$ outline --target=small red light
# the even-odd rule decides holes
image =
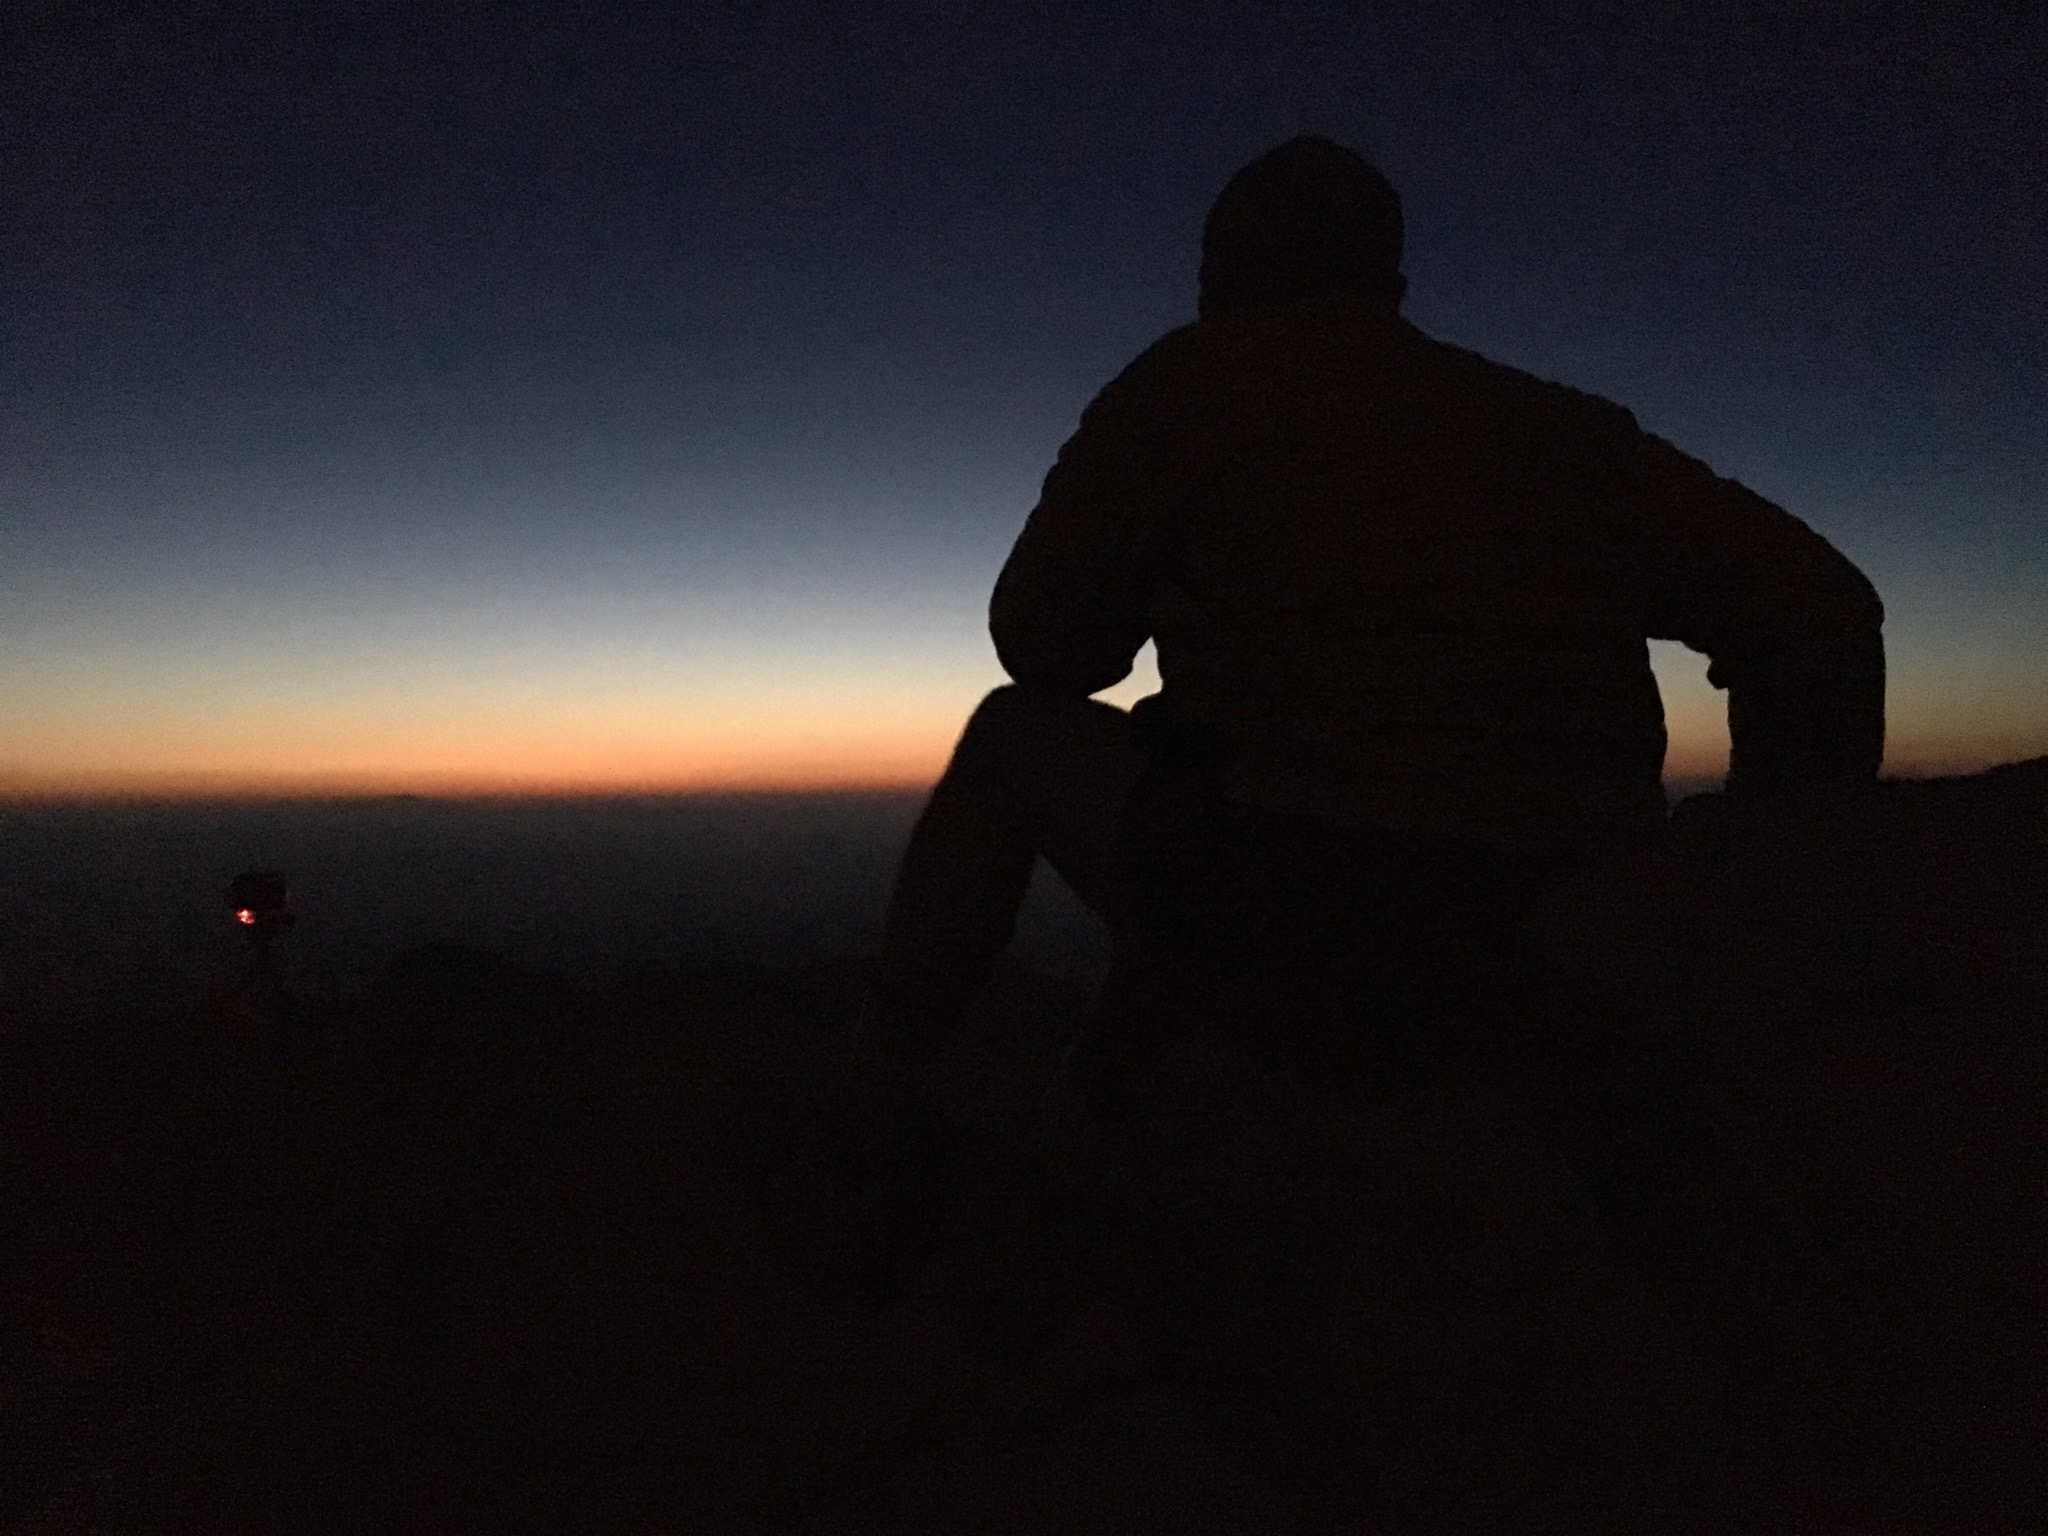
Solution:
[[[253,926],[257,920],[257,914],[250,908],[241,908],[236,911],[236,918],[241,924]]]

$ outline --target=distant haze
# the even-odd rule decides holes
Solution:
[[[291,986],[303,996],[332,997],[367,987],[399,952],[433,943],[470,946],[574,983],[601,986],[664,980],[691,968],[858,966],[875,952],[889,880],[918,803],[914,795],[875,794],[443,800],[396,797],[292,801],[0,806],[0,1030],[117,1030],[175,1018],[235,983],[247,944],[226,901],[232,876],[247,868],[282,867],[299,920],[283,946]],[[1021,921],[1016,953],[1039,970],[1081,978],[1106,957],[1106,937],[1075,896],[1043,874]]]

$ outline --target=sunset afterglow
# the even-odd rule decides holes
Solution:
[[[563,12],[562,37],[394,8],[359,26],[294,6],[182,22],[32,6],[48,57],[11,75],[34,148],[11,192],[5,423],[0,425],[0,795],[476,794],[911,786],[930,782],[974,701],[1001,678],[983,627],[988,590],[1047,470],[1089,399],[1152,340],[1193,317],[1202,217],[1225,177],[1254,153],[1304,130],[1359,146],[1404,198],[1408,316],[1433,336],[1624,403],[1642,424],[1804,518],[1868,573],[1888,605],[1890,772],[1922,775],[2048,753],[2048,471],[2035,134],[2006,52],[1958,52],[1941,94],[1921,44],[1881,57],[1801,20],[1744,22],[1711,57],[1659,8],[1619,9],[1578,54],[1541,41],[1566,20],[1350,7],[1285,23],[1257,7],[1207,28],[1108,6],[987,30],[969,12],[902,29],[848,11],[828,41],[786,53],[716,6]],[[1726,762],[1725,710],[1696,657],[1659,646],[1674,780],[1712,777]]]

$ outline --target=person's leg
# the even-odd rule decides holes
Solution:
[[[1712,1035],[1693,1011],[1686,957],[1654,881],[1635,881],[1624,864],[1560,885],[1531,928],[1527,1001],[1514,1060],[1532,1114],[1570,1165],[1608,1237],[1614,1258],[1655,1296],[1696,1345],[1695,1370],[1685,1398],[1672,1400],[1666,1432],[1692,1439],[1705,1426],[1761,1428],[1801,1378],[1814,1343],[1814,1263],[1809,1236],[1772,1199],[1741,1143],[1741,1129],[1761,1108],[1743,1102],[1743,1080],[1719,1063]]]
[[[1525,933],[1527,970],[1517,1075],[1580,1177],[1630,1266],[1663,1287],[1708,1289],[1721,1271],[1748,1258],[1746,1173],[1727,1145],[1708,1098],[1717,1077],[1708,1038],[1691,1015],[1688,978],[1673,905],[1677,892],[1660,844],[1648,844],[1583,859],[1561,874],[1533,913]]]
[[[1010,939],[1035,858],[1040,855],[1099,912],[1113,904],[1112,845],[1119,808],[1137,772],[1138,756],[1127,714],[1109,705],[1010,686],[992,691],[973,714],[909,841],[889,904],[880,961],[854,1046],[856,1068],[883,1076],[910,1077],[939,1047],[989,979]]]

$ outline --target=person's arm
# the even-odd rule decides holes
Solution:
[[[1650,637],[1676,640],[1710,657],[1709,681],[1729,692],[1730,793],[1746,796],[1773,796],[1811,788],[1850,787],[1873,782],[1884,754],[1884,666],[1882,603],[1862,571],[1802,521],[1653,436],[1644,435],[1636,451],[1635,476],[1656,536],[1657,587],[1649,616]]]
[[[1084,412],[1079,427],[1062,449],[995,585],[990,606],[990,629],[1000,662],[1021,685],[1072,695],[1089,696],[1124,679],[1150,633],[1150,606],[1164,572],[1188,469],[1179,418],[1155,348],[1109,385]]]

